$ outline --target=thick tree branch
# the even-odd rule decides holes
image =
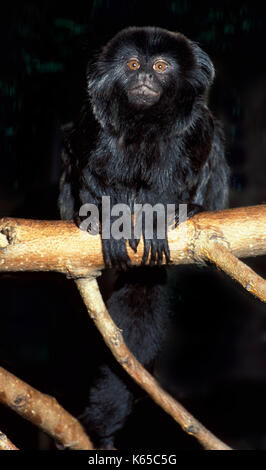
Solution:
[[[169,230],[168,237],[172,260],[174,264],[186,264],[199,263],[210,260],[238,281],[261,299],[265,301],[265,281],[259,277],[249,268],[243,271],[247,278],[240,277],[240,272],[230,254],[239,257],[266,255],[266,205],[234,209],[215,212],[208,212],[199,214],[181,224],[174,230]],[[57,271],[73,277],[81,277],[103,268],[103,261],[101,241],[100,236],[93,236],[79,229],[71,221],[42,221],[6,218],[0,220],[0,271]],[[128,252],[133,264],[141,264],[143,245],[141,240],[136,254],[128,246]],[[225,258],[229,264],[218,260],[218,252],[214,253],[214,247],[218,248],[218,244],[224,247],[224,254],[226,249],[228,254]]]
[[[195,437],[202,445],[205,449],[212,450],[231,450],[228,446],[218,439],[210,432],[185,409],[181,404],[176,401],[166,392],[162,389],[158,383],[143,367],[132,354],[124,343],[121,331],[113,322],[104,304],[96,279],[90,278],[82,278],[75,281],[90,316],[101,333],[105,342],[117,360],[128,373],[152,398],[161,407],[179,423],[185,432]]]
[[[25,418],[35,424],[42,429],[52,437],[62,443],[63,447],[79,450],[92,450],[93,446],[79,422],[60,406],[54,398],[40,392],[27,384],[1,367],[0,368],[0,402],[6,405]]]

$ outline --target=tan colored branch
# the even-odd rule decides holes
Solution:
[[[0,271],[57,271],[73,277],[81,277],[104,267],[101,242],[100,236],[93,236],[79,229],[70,221],[42,221],[6,218],[0,220]],[[174,230],[169,230],[168,237],[172,260],[174,264],[191,264],[211,260],[237,280],[245,287],[249,287],[252,271],[246,272],[247,278],[241,280],[237,273],[228,267],[214,259],[213,246],[214,242],[224,246],[233,255],[237,257],[244,257],[266,255],[266,205],[212,212],[201,213],[181,224]],[[265,280],[256,278],[261,286],[254,285],[255,277],[253,272],[251,291],[264,301]],[[129,246],[128,252],[133,264],[141,264],[143,245],[141,240],[136,254]]]
[[[0,431],[0,450],[19,450],[7,437],[5,434]]]
[[[93,446],[79,422],[63,409],[53,397],[41,393],[1,367],[0,368],[0,402],[6,405],[25,418],[42,429],[52,437],[62,443],[63,447],[79,450],[92,450]]]
[[[215,264],[217,268],[219,268],[231,277],[237,281],[249,292],[258,297],[261,301],[266,302],[266,283],[264,279],[257,274],[249,267],[244,263],[239,260],[233,255],[222,244],[216,243],[209,243],[204,250],[206,254],[206,258]]]
[[[94,269],[100,269],[104,267],[101,242],[100,236],[93,236],[79,229],[70,221],[45,221],[4,218],[0,220],[0,271],[56,271],[64,273],[86,274],[89,268]],[[213,212],[207,212],[198,214],[168,233],[169,244],[171,251],[171,257],[174,264],[190,264],[201,259],[203,242],[215,236],[224,242],[233,255],[240,257],[266,255],[266,205],[257,206]],[[136,254],[129,246],[128,253],[134,264],[140,264],[143,250],[143,244],[141,240]]]
[[[75,281],[90,316],[101,333],[105,342],[117,360],[128,373],[152,398],[161,407],[179,423],[185,432],[195,437],[202,445],[205,449],[214,450],[231,450],[228,446],[218,439],[210,432],[198,421],[180,404],[161,388],[157,382],[143,367],[132,354],[124,343],[121,331],[113,322],[105,306],[98,287],[97,281],[92,278],[82,278]]]

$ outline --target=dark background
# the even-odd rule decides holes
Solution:
[[[57,201],[60,164],[61,126],[75,118],[85,95],[85,70],[88,59],[117,31],[129,25],[154,25],[181,32],[201,45],[211,57],[216,67],[216,80],[210,95],[210,105],[215,114],[223,121],[227,138],[227,156],[231,169],[230,207],[259,204],[266,201],[266,88],[265,39],[266,17],[262,1],[220,1],[166,0],[159,2],[135,0],[129,2],[106,0],[63,2],[8,1],[1,5],[0,76],[0,216],[7,216],[42,219],[58,219]],[[171,307],[168,313],[170,326],[165,348],[157,369],[162,384],[211,430],[230,445],[240,449],[266,449],[266,443],[266,307],[213,268],[178,267],[171,270],[169,289]],[[0,318],[0,349],[1,365],[44,392],[54,395],[70,412],[76,412],[82,405],[86,388],[86,372],[93,358],[88,358],[88,318],[72,283],[55,274],[0,274],[1,313]],[[199,448],[193,438],[186,436],[170,418],[148,399],[144,399],[137,407],[117,445],[129,449],[194,449]],[[0,405],[0,427],[20,448],[53,448],[49,438],[11,411]],[[266,278],[266,258],[246,260],[260,274]]]

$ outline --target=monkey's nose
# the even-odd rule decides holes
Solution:
[[[149,82],[150,83],[153,79],[153,75],[150,73],[141,72],[139,75],[139,81],[141,81],[143,83]]]

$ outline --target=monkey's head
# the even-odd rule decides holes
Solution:
[[[194,43],[181,34],[154,27],[130,27],[118,33],[103,49],[97,60],[88,66],[88,87],[94,113],[99,122],[104,126],[110,124],[115,128],[120,121],[124,120],[132,122],[137,119],[147,119],[149,115],[156,116],[161,119],[166,113],[169,118],[182,119],[184,114],[191,113],[191,109],[196,98],[204,94],[214,78],[214,67],[208,56]]]

